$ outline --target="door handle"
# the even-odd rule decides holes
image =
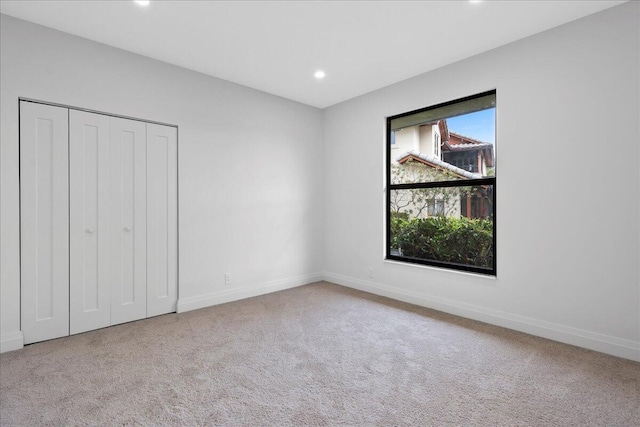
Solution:
[[[88,228],[87,230],[86,228],[86,233],[91,234],[93,234],[95,230],[92,228]]]
[[[132,231],[132,228],[130,227],[124,227],[124,231],[128,232]]]

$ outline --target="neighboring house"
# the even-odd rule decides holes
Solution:
[[[434,123],[424,124],[412,126],[392,132],[391,144],[392,152],[392,159],[397,159],[398,155],[408,152],[414,151],[426,155],[442,159],[442,135],[448,138],[448,132],[445,119]]]
[[[443,157],[444,161],[467,171],[481,174],[483,176],[493,175],[491,172],[494,165],[494,147],[492,143],[482,142],[453,132],[449,132],[449,138],[443,141],[442,147]]]
[[[392,183],[406,182],[470,179],[493,175],[494,161],[494,145],[448,131],[446,120],[440,120],[436,122],[411,126],[391,133]],[[492,197],[487,193],[491,189],[483,187],[472,193],[462,191],[454,197],[443,190],[439,192],[432,190],[429,196],[416,197],[416,189],[411,193],[398,194],[392,202],[398,209],[418,217],[446,215],[447,216],[464,216],[468,218],[486,218],[493,215]]]

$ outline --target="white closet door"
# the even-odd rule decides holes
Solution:
[[[68,221],[68,109],[26,102],[20,102],[20,175],[21,231],[21,326],[25,344],[69,335],[69,323],[68,282],[69,278]]]
[[[177,291],[177,133],[177,128],[152,124],[147,124],[147,270],[147,317],[168,313],[176,311]]]
[[[144,122],[115,118],[111,118],[111,234],[111,325],[141,319],[146,317],[146,149],[146,126]]]
[[[69,167],[70,243],[70,333],[74,334],[103,327],[110,325],[110,228],[109,224],[110,202],[110,117],[102,115],[70,110],[69,115]]]

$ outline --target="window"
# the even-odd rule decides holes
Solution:
[[[386,259],[423,264],[452,269],[496,275],[495,195],[496,191],[495,160],[495,127],[496,91],[492,91],[387,118],[387,224]],[[439,133],[433,133],[434,151],[423,153],[413,150],[391,156],[394,131],[438,123]],[[419,147],[430,145],[428,140],[427,144],[418,143]]]
[[[427,212],[428,216],[443,216],[444,214],[444,200],[437,200],[433,199],[428,202],[427,208]]]

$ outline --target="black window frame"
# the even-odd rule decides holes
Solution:
[[[453,105],[492,95],[496,97],[496,111],[497,109],[497,89],[496,89],[427,107],[392,116],[386,117],[386,199],[385,203],[386,209],[386,228],[385,259],[399,262],[424,265],[454,270],[477,273],[492,276],[497,276],[497,194],[496,176],[462,180],[452,180],[415,183],[391,184],[391,167],[392,163],[391,146],[391,125],[393,120],[423,112]],[[492,268],[486,268],[462,264],[410,257],[392,254],[391,247],[391,194],[392,190],[425,189],[430,188],[482,186],[490,184],[493,188],[493,210],[492,214],[493,226],[493,264]]]

